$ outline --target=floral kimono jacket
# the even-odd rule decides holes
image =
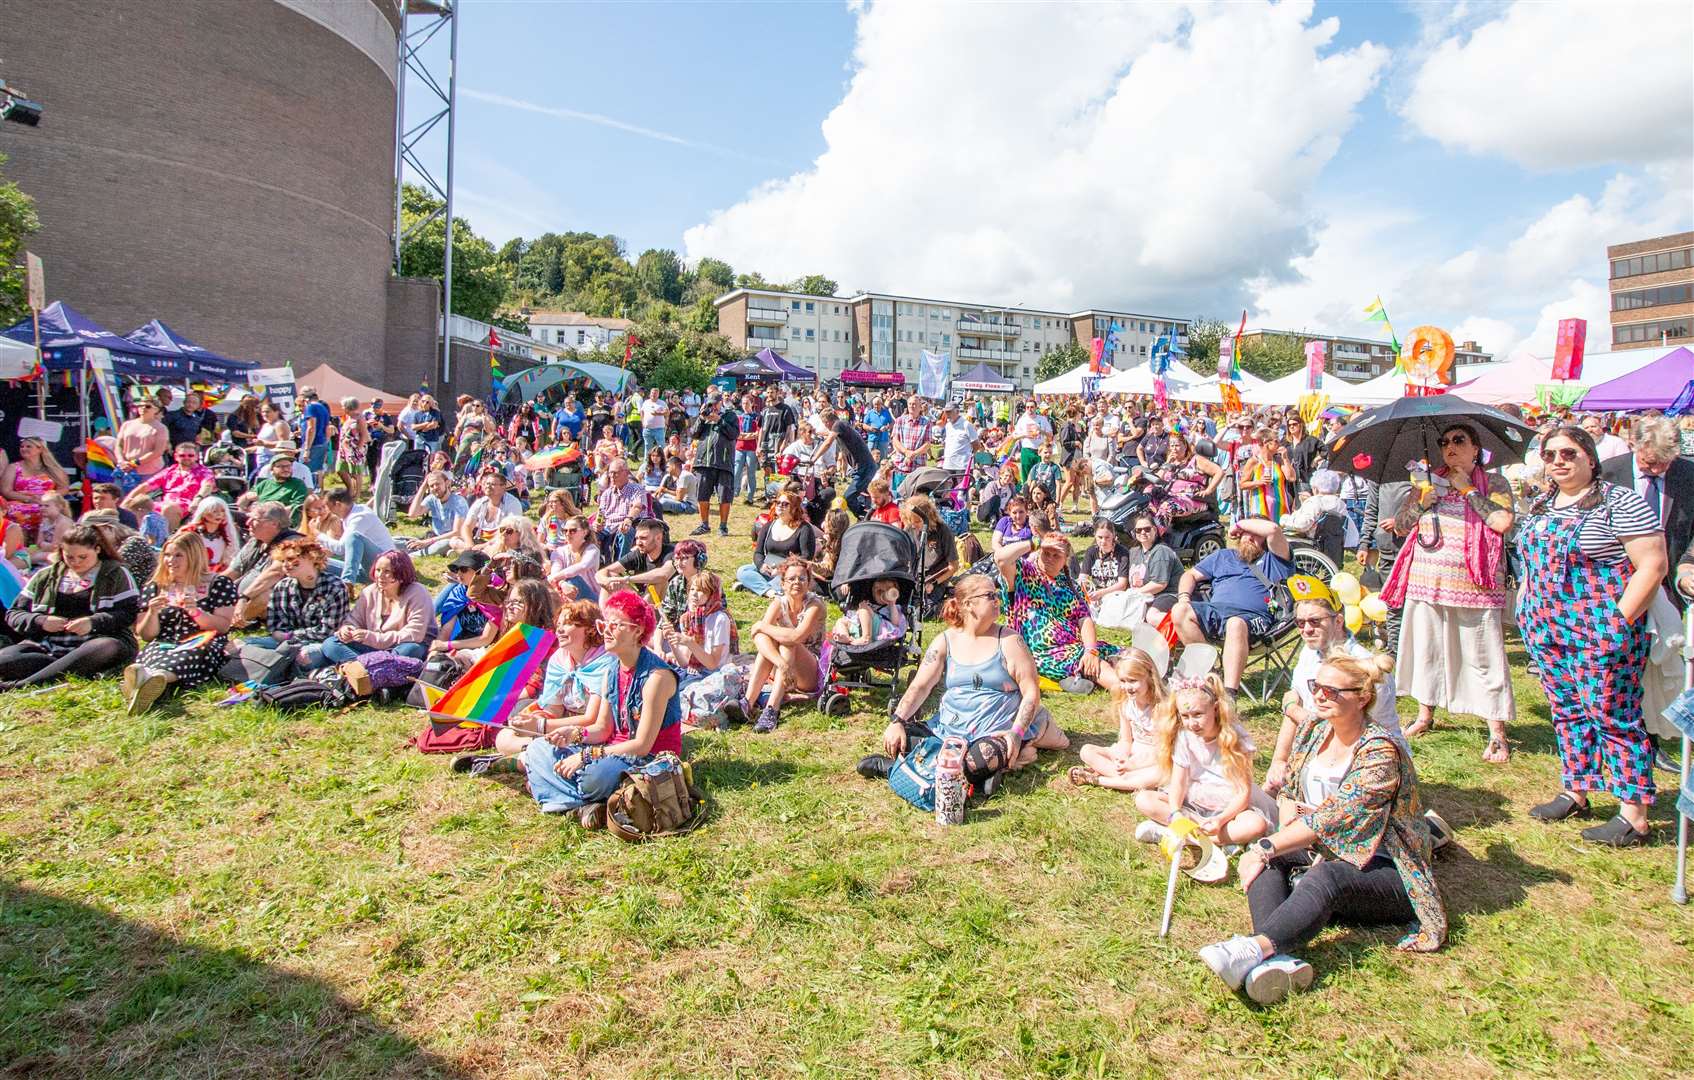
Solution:
[[[1392,859],[1418,920],[1396,947],[1413,951],[1435,951],[1445,942],[1448,921],[1432,870],[1432,840],[1419,803],[1415,770],[1409,758],[1383,729],[1371,723],[1356,746],[1351,763],[1337,793],[1300,819],[1317,835],[1313,847],[1321,857],[1339,858],[1361,869],[1380,852]],[[1289,765],[1290,789],[1302,790],[1306,763],[1319,749],[1330,725],[1314,715],[1298,730]]]

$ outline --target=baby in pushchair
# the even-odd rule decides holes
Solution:
[[[862,645],[877,642],[900,640],[910,627],[905,612],[900,606],[900,584],[892,579],[883,578],[874,582],[870,589],[868,598],[860,602],[837,621],[832,631],[833,640],[841,644]]]
[[[911,611],[917,593],[917,549],[910,536],[901,529],[877,522],[862,522],[849,527],[843,536],[829,590],[844,612],[822,649],[819,708],[828,715],[844,715],[850,708],[849,694],[853,690],[888,687],[890,706],[900,698],[902,670],[918,661],[921,628]],[[886,684],[873,678],[874,674],[887,677]]]

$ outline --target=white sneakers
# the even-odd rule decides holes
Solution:
[[[1146,844],[1157,844],[1166,836],[1167,828],[1150,819],[1144,819],[1137,827],[1134,833],[1134,839],[1138,842]]]
[[[1200,958],[1232,991],[1245,989],[1249,998],[1260,1005],[1270,1005],[1282,1001],[1291,993],[1309,989],[1315,975],[1310,965],[1295,957],[1279,954],[1263,960],[1258,942],[1250,937],[1238,935],[1225,941],[1204,947],[1198,951]]]

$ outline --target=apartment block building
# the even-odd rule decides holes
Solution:
[[[1611,338],[1613,350],[1655,347],[1663,344],[1686,344],[1694,335],[1694,231],[1608,246]]]
[[[818,372],[826,381],[850,369],[899,372],[915,382],[923,350],[951,353],[957,371],[983,363],[1024,390],[1034,386],[1036,365],[1043,354],[1077,341],[1085,344],[1116,320],[1120,326],[1115,367],[1144,362],[1156,337],[1175,329],[1180,342],[1186,339],[1187,321],[1158,316],[1099,310],[1072,313],[928,299],[893,294],[863,293],[850,297],[816,296],[771,290],[737,289],[716,299],[720,333],[750,352],[772,347],[791,362]]]
[[[1326,371],[1352,382],[1360,382],[1383,375],[1394,367],[1396,360],[1392,342],[1306,331],[1290,331],[1256,328],[1242,334],[1242,341],[1252,343],[1271,337],[1291,337],[1299,340],[1302,346],[1312,341],[1323,341],[1327,343]],[[1467,367],[1491,362],[1493,354],[1481,351],[1475,341],[1456,342],[1454,364],[1455,372]]]

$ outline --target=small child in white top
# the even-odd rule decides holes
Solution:
[[[1167,692],[1162,677],[1148,652],[1133,647],[1124,650],[1115,665],[1120,687],[1113,693],[1119,719],[1119,739],[1112,746],[1083,745],[1079,753],[1084,764],[1070,769],[1069,778],[1076,786],[1095,785],[1118,791],[1132,792],[1159,786],[1165,780],[1165,769],[1159,757],[1160,729],[1175,722],[1167,706]]]
[[[1219,844],[1246,844],[1274,830],[1278,815],[1274,800],[1253,783],[1252,756],[1256,749],[1249,734],[1241,727],[1220,679],[1214,674],[1201,679],[1178,679],[1173,685],[1171,699],[1177,722],[1166,729],[1159,756],[1168,773],[1162,789],[1137,792],[1136,809],[1160,825],[1168,825],[1177,812],[1192,819]]]
[[[872,642],[897,640],[904,636],[908,628],[905,612],[899,605],[900,592],[898,583],[889,579],[879,579],[872,586],[869,599],[858,604],[854,612],[842,616],[833,627],[832,636],[837,641],[852,644],[867,644]]]

